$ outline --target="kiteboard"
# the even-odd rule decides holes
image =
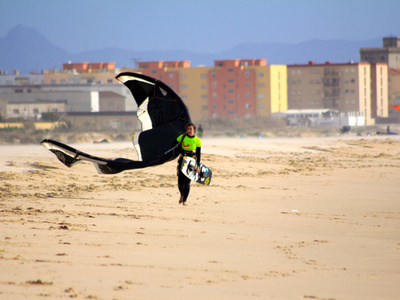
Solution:
[[[192,157],[187,156],[183,156],[181,166],[181,170],[184,175],[190,179],[200,184],[205,185],[210,185],[212,176],[212,171],[207,167],[204,164],[200,163],[200,169],[198,173],[196,172],[197,166],[197,162],[195,161],[197,160]]]

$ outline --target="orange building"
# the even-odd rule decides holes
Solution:
[[[138,62],[138,67],[142,74],[158,79],[162,81],[173,89],[177,93],[179,93],[179,73],[178,68],[190,68],[190,61],[152,61],[150,62]]]
[[[246,67],[266,66],[266,59],[236,59],[234,60],[217,60],[214,65],[214,69],[209,71],[208,81],[209,91],[209,106],[210,116],[215,117],[235,117],[256,116],[256,70]]]

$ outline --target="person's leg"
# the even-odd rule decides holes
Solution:
[[[183,203],[185,206],[185,203],[188,197],[190,190],[190,182],[191,180],[185,176],[182,172],[179,172],[178,179],[178,186],[181,196],[179,203]]]

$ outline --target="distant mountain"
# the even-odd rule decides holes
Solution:
[[[5,38],[0,38],[0,69],[9,71],[19,70],[21,74],[28,74],[32,72],[40,72],[45,69],[62,69],[62,64],[69,61],[76,62],[115,62],[117,67],[135,67],[135,61],[176,60],[191,60],[191,66],[206,65],[204,66],[214,66],[214,60],[225,59],[236,59],[267,58],[267,64],[305,64],[312,60],[319,64],[329,60],[333,63],[342,63],[351,61],[358,62],[360,48],[377,47],[382,47],[382,38],[360,41],[336,40],[325,41],[321,40],[313,40],[296,44],[290,43],[244,43],[225,51],[217,53],[200,53],[177,50],[173,51],[136,51],[123,49],[107,48],[77,53],[70,53],[48,41],[38,30],[19,25],[9,31]]]
[[[284,43],[256,44],[242,44],[231,49],[225,52],[221,53],[221,57],[258,58],[267,58],[267,64],[305,64],[309,61],[314,61],[317,63],[324,63],[327,61],[334,63],[343,63],[351,61],[360,62],[360,57],[359,52],[361,48],[378,47],[382,47],[382,38],[376,38],[376,39],[360,41],[336,40],[324,41],[326,40],[314,40],[303,42],[298,44]]]
[[[18,70],[22,73],[28,73],[34,71],[40,71],[43,69],[60,68],[60,63],[64,62],[65,58],[68,54],[65,50],[52,44],[37,30],[19,25],[9,31],[6,37],[0,39],[0,69],[11,71],[12,70]]]

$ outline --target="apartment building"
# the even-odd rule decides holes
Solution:
[[[233,60],[219,60],[215,61],[214,68],[209,71],[209,116],[214,117],[229,117],[269,116],[274,112],[280,112],[287,109],[286,78],[286,66],[266,66],[266,59],[237,59]]]
[[[198,120],[208,116],[208,85],[207,80],[209,67],[190,67],[190,61],[151,61],[147,62],[138,62],[138,71],[145,75],[156,78],[162,81],[174,90],[181,98],[186,105],[190,110],[190,115],[193,120]]]
[[[388,85],[388,68],[386,63],[371,63],[371,117],[375,119],[382,118],[387,118],[389,115]]]
[[[66,71],[83,74],[86,73],[115,73],[115,63],[113,62],[93,62],[73,63],[69,62],[63,64],[63,70]]]
[[[388,68],[400,68],[400,37],[384,37],[383,40],[383,48],[360,48],[360,62],[379,63],[386,63],[388,66]]]
[[[255,85],[256,89],[256,116],[271,116],[272,113],[277,113],[285,111],[288,109],[287,98],[287,65],[271,65],[267,66],[255,67],[257,74]]]
[[[266,59],[236,59],[234,60],[219,60],[215,62],[213,67],[190,67],[190,61],[165,61],[139,62],[138,68],[143,74],[160,79],[178,93],[189,109],[193,120],[200,120],[206,117],[218,117],[225,118],[259,116],[269,116],[274,112],[287,110],[287,94],[286,65],[266,66]]]
[[[323,109],[327,108],[341,112],[361,112],[365,115],[366,125],[371,125],[375,123],[375,117],[388,117],[387,94],[387,64],[381,64],[357,63],[334,64],[327,62],[324,64],[315,64],[312,60],[308,64],[300,65],[288,65],[288,105],[289,109]]]
[[[400,105],[400,68],[393,68],[388,70],[389,76],[388,80],[389,82],[388,100],[389,102],[389,118],[400,118],[400,113],[397,109],[393,108],[390,107],[392,106],[396,106]]]
[[[400,105],[400,81],[399,77],[400,63],[400,37],[386,37],[382,39],[383,44],[381,48],[360,48],[360,61],[364,62],[377,63],[386,63],[388,66],[388,104],[389,108],[388,115],[389,118],[400,118],[400,113],[396,109],[390,108],[391,105]]]
[[[200,120],[209,116],[209,103],[208,105],[209,97],[208,92],[209,82],[208,84],[209,71],[213,68],[209,67],[195,67],[193,68],[188,68],[180,69],[179,74],[179,93],[182,99],[187,106],[190,110],[190,115],[193,120]]]

